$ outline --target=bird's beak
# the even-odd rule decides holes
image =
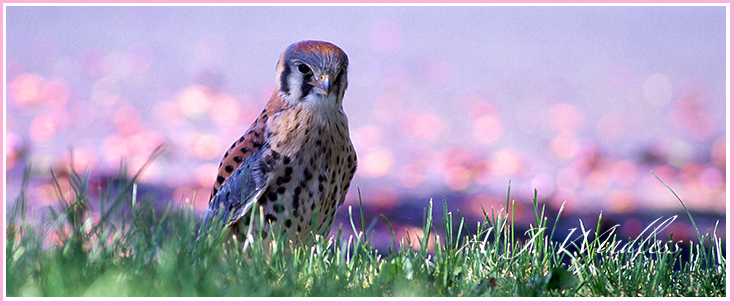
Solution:
[[[326,97],[328,97],[330,93],[331,81],[331,76],[326,74],[322,74],[319,78],[318,83],[314,84],[319,88],[324,91]]]

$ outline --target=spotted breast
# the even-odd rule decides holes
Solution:
[[[264,238],[272,238],[269,232],[284,234],[291,240],[308,243],[313,234],[326,235],[331,228],[337,208],[342,205],[357,167],[357,157],[349,136],[348,121],[342,106],[342,101],[347,85],[348,56],[334,44],[318,41],[302,41],[289,46],[281,56],[277,66],[275,90],[263,111],[242,137],[235,141],[225,154],[220,166],[202,226],[211,224],[213,219],[220,219],[237,236],[256,231],[250,228],[253,210],[262,208],[264,220],[263,230],[255,233]]]

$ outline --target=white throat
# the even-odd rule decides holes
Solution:
[[[318,118],[323,124],[327,124],[329,122],[335,122],[344,119],[346,116],[343,111],[341,106],[341,102],[337,100],[337,94],[332,94],[327,97],[324,95],[312,91],[308,95],[301,99],[294,99],[281,93],[281,97],[290,107],[299,108],[314,114],[314,117]]]

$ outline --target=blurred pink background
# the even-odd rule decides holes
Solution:
[[[360,164],[345,205],[357,206],[359,186],[367,208],[383,214],[413,205],[420,211],[432,197],[436,206],[444,195],[466,215],[481,215],[481,209],[504,208],[509,180],[520,214],[531,212],[532,190],[554,212],[565,201],[568,213],[608,213],[661,216],[681,208],[673,195],[650,174],[651,170],[672,187],[693,211],[724,216],[726,203],[726,8],[722,6],[585,6],[466,6],[373,6],[263,6],[189,7],[143,6],[119,7],[7,6],[6,23],[6,202],[12,202],[18,193],[23,166],[27,162],[33,165],[30,201],[40,207],[57,202],[50,180],[49,167],[64,172],[70,160],[69,149],[73,148],[76,171],[90,170],[100,180],[117,174],[121,160],[129,164],[131,173],[139,168],[159,143],[166,148],[139,180],[155,189],[160,199],[182,204],[193,199],[197,211],[204,211],[219,162],[227,147],[247,129],[274,89],[275,66],[282,51],[293,42],[306,39],[328,40],[342,47],[350,58],[349,83],[344,105]]]

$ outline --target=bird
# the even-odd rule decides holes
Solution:
[[[258,236],[264,240],[271,240],[282,234],[288,240],[302,244],[312,243],[315,235],[326,236],[332,226],[337,209],[343,204],[357,167],[357,155],[349,136],[348,121],[342,105],[348,83],[347,78],[348,56],[342,49],[330,42],[307,40],[290,44],[281,55],[276,67],[275,89],[265,107],[246,132],[229,147],[221,161],[201,227],[212,226],[215,220],[237,238],[246,239],[247,235]],[[263,221],[261,231],[256,223],[260,216]],[[253,218],[253,212],[261,210],[263,215]]]

